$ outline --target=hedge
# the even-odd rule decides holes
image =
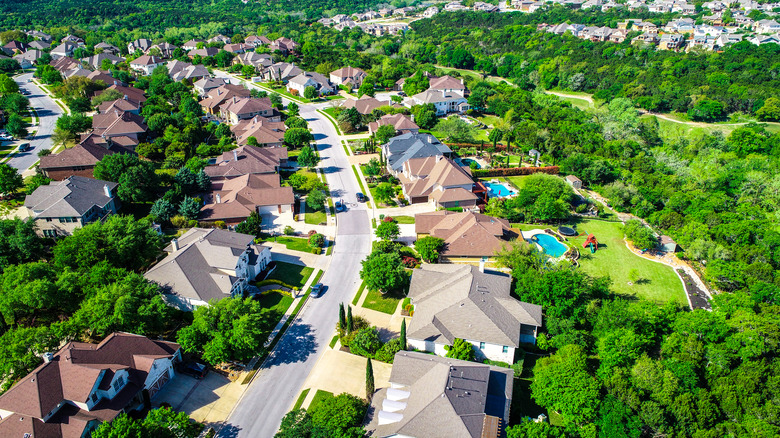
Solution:
[[[530,175],[536,173],[544,173],[554,175],[559,174],[559,166],[548,166],[546,167],[523,167],[503,168],[481,169],[472,170],[472,175],[477,178],[482,177],[515,176]]]
[[[285,283],[279,280],[273,279],[267,279],[255,283],[255,286],[259,288],[268,285],[276,284],[274,285],[280,285],[289,289],[297,291],[299,288]]]

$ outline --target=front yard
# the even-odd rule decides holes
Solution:
[[[362,307],[373,310],[392,315],[395,311],[399,303],[404,297],[400,294],[390,293],[383,295],[378,291],[367,290],[367,294]]]
[[[282,262],[276,262],[276,267],[272,273],[266,278],[278,280],[295,287],[302,289],[306,282],[313,272],[313,268],[295,264]]]

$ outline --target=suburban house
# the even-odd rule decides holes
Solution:
[[[19,63],[20,67],[24,69],[34,67],[32,66],[37,65],[38,59],[40,59],[43,54],[44,53],[36,49],[32,49],[12,57]]]
[[[118,208],[118,202],[115,191],[117,183],[93,179],[81,176],[71,176],[61,181],[53,181],[46,185],[39,186],[32,194],[26,196],[24,205],[31,219],[35,221],[38,234],[44,237],[69,236],[76,229],[117,212]]]
[[[256,48],[256,47],[263,46],[271,44],[271,41],[267,38],[265,36],[261,36],[251,35],[252,36],[247,36],[245,39],[245,43],[251,45]]]
[[[508,363],[514,363],[514,353],[521,343],[535,344],[538,330],[542,327],[542,307],[520,301],[510,296],[512,279],[510,275],[499,272],[487,271],[474,265],[441,264],[425,264],[413,271],[408,295],[414,308],[414,313],[409,324],[407,338],[410,346],[421,351],[432,352],[440,356],[446,355],[445,346],[451,346],[456,338],[464,339],[473,345],[476,358],[480,360],[488,359]]]
[[[222,49],[226,51],[235,54],[240,54],[244,53],[248,50],[253,49],[253,46],[243,43],[233,43],[231,44],[226,44]]]
[[[43,51],[51,47],[51,44],[48,42],[40,40],[36,40],[29,43],[28,45],[31,49],[35,49]]]
[[[167,42],[161,42],[163,43],[156,44],[150,47],[149,51],[151,52],[155,50],[159,51],[161,57],[166,58],[171,58],[174,52],[178,47],[174,45]]]
[[[138,115],[140,114],[140,104],[134,102],[128,98],[123,98],[112,101],[108,101],[101,103],[98,107],[99,113],[107,113],[115,110],[129,112]]]
[[[513,373],[511,369],[414,352],[400,351],[395,355],[389,380],[389,387],[380,389],[374,393],[368,413],[368,423],[366,430],[369,437],[382,438],[398,437],[421,438],[444,437],[473,438],[498,438],[506,435],[501,432],[507,427],[513,388]]]
[[[241,146],[248,145],[251,137],[260,146],[278,148],[283,146],[284,138],[286,127],[282,121],[271,121],[275,119],[278,120],[278,117],[268,118],[256,116],[253,118],[239,121],[236,125],[231,126],[231,132],[235,135],[236,139],[237,145]]]
[[[175,373],[174,364],[182,360],[179,344],[116,331],[98,344],[68,342],[56,353],[44,353],[42,364],[0,396],[0,436],[19,438],[87,438],[100,423],[112,420],[122,413],[143,409],[147,392],[151,400]]]
[[[71,148],[67,148],[58,153],[48,155],[41,157],[38,167],[43,175],[55,181],[61,181],[71,176],[77,175],[84,177],[92,178],[95,165],[104,157],[116,153],[124,153],[129,151],[121,146],[107,144],[102,146],[91,141],[84,141],[79,144]]]
[[[211,222],[222,221],[230,225],[234,225],[244,221],[254,210],[260,214],[274,217],[284,214],[292,218],[295,197],[291,187],[281,187],[279,174],[248,174],[238,177],[220,180],[212,182],[210,190],[202,196],[205,205],[201,209],[199,220]],[[267,218],[262,221],[268,223]]]
[[[442,155],[451,158],[452,152],[446,145],[442,143],[431,134],[407,133],[392,138],[385,144],[381,146],[382,156],[386,159],[388,171],[395,175],[402,172],[405,161],[415,158],[420,158],[433,157]]]
[[[144,38],[140,38],[128,43],[127,50],[129,54],[133,54],[137,51],[144,53],[148,52],[148,50],[152,47],[153,43],[151,40]]]
[[[240,97],[234,96],[233,98],[224,102],[220,108],[220,117],[232,126],[240,122],[238,121],[251,119],[257,116],[277,119],[273,121],[281,121],[281,115],[273,107],[269,98]]]
[[[20,53],[26,52],[29,48],[27,44],[14,40],[7,42],[1,49],[10,55]]]
[[[432,104],[436,107],[436,116],[442,116],[454,112],[463,112],[469,109],[468,101],[463,95],[456,92],[446,92],[441,90],[429,89],[411,97],[411,99],[407,99],[406,106]]]
[[[80,67],[80,62],[74,59],[69,57],[63,56],[64,57],[54,58],[53,56],[53,61],[49,64],[58,71],[62,73],[67,70]]]
[[[304,72],[288,80],[287,87],[292,93],[293,89],[300,96],[304,96],[305,89],[311,86],[317,91],[318,95],[326,95],[335,93],[335,87],[330,82],[326,76],[315,72]]]
[[[155,68],[166,64],[163,59],[156,56],[144,55],[134,60],[130,61],[129,65],[131,69],[140,72],[144,75],[151,75]]]
[[[181,48],[186,51],[189,51],[197,49],[198,44],[202,43],[205,45],[206,41],[201,39],[194,39],[184,43]]]
[[[82,47],[84,46],[84,40],[81,38],[71,34],[67,35],[61,39],[61,42],[70,42]]]
[[[269,43],[269,49],[273,52],[278,51],[285,55],[290,53],[296,51],[299,45],[294,41],[288,38],[281,37]]]
[[[111,44],[104,42],[102,42],[95,45],[95,51],[100,50],[101,52],[99,53],[109,53],[118,56],[122,53],[121,52],[119,48]]]
[[[215,47],[205,47],[201,49],[196,49],[190,50],[187,54],[189,58],[193,58],[197,56],[204,57],[212,57],[219,53],[219,49]]]
[[[351,89],[359,88],[367,74],[363,69],[348,66],[336,70],[330,73],[330,80],[335,86],[344,85]]]
[[[284,62],[280,62],[268,66],[261,74],[262,78],[267,81],[275,81],[284,83],[305,72],[294,64]]]
[[[254,236],[218,229],[191,228],[179,238],[172,240],[165,250],[168,255],[144,274],[145,278],[162,286],[164,300],[170,305],[185,311],[191,311],[198,307],[226,298],[242,295],[250,282],[271,262],[271,253],[269,247],[254,243]]]
[[[206,41],[209,43],[216,43],[227,44],[231,43],[231,39],[225,35],[219,34]]]
[[[102,66],[104,61],[107,60],[111,65],[115,65],[126,60],[126,59],[112,54],[104,52],[88,57],[80,59],[81,62],[86,64],[95,69],[100,69]]]
[[[423,158],[415,158],[408,160],[404,163],[402,173],[397,175],[402,185],[403,194],[412,204],[421,203],[430,203],[438,208],[475,208],[479,198],[473,192],[474,182],[469,168],[460,166],[451,159],[440,155]]]
[[[78,46],[77,44],[70,42],[64,42],[51,50],[50,54],[52,57],[52,59],[56,59],[64,57],[71,57],[73,53]]]
[[[271,55],[267,54],[262,54],[254,52],[245,52],[233,58],[233,64],[251,65],[257,70],[259,71],[268,67],[273,64],[273,60]]]
[[[581,189],[582,187],[582,182],[580,179],[573,175],[567,175],[565,179],[568,184],[575,189]]]
[[[226,83],[222,78],[204,77],[193,83],[193,87],[200,97],[206,97],[210,91],[218,88],[226,84]]]
[[[470,263],[492,258],[496,252],[504,248],[509,240],[518,236],[511,231],[510,225],[507,220],[470,212],[457,212],[443,210],[427,213],[418,213],[416,217],[415,230],[418,238],[430,235],[444,240],[444,246],[440,252],[441,260],[448,262]]]
[[[358,99],[345,99],[341,105],[343,109],[354,108],[361,114],[366,115],[372,114],[374,110],[386,105],[390,105],[390,102],[384,101],[380,101],[368,95],[364,95]]]
[[[457,79],[448,75],[429,79],[429,90],[437,90],[446,93],[454,93],[462,96],[466,96],[467,89],[464,83],[463,79]]]
[[[210,177],[211,181],[223,180],[245,175],[254,174],[276,174],[280,168],[286,165],[288,157],[288,153],[287,148],[279,147],[266,147],[260,148],[252,146],[242,146],[234,150],[225,152],[216,160],[216,164],[204,167],[204,172]]]
[[[193,82],[201,79],[210,77],[210,74],[207,68],[201,64],[197,65],[194,65],[190,63],[177,60],[169,60],[166,65],[171,79],[177,82],[186,79]]]
[[[124,98],[128,99],[131,101],[137,103],[141,105],[147,100],[144,95],[144,91],[133,87],[128,87],[120,84],[115,80],[114,84],[108,87],[107,90],[115,90],[121,92]],[[105,90],[101,90],[95,93],[99,96]]]
[[[399,114],[385,115],[381,117],[376,121],[368,123],[369,134],[375,134],[381,126],[389,125],[394,127],[397,135],[409,133],[417,134],[419,131],[419,126],[408,116],[398,113]]]
[[[251,94],[249,90],[239,85],[225,84],[207,92],[207,97],[199,102],[203,110],[206,114],[219,115],[222,106],[236,97],[241,98],[248,98]]]
[[[93,116],[93,134],[100,136],[105,139],[109,139],[113,142],[125,147],[134,148],[145,138],[148,128],[144,121],[143,116],[128,111],[123,112],[116,109],[115,110]]]

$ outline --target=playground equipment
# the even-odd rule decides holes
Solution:
[[[588,248],[589,245],[590,247],[591,253],[595,253],[598,247],[598,242],[594,235],[593,234],[589,234],[586,240],[583,244],[583,248]]]

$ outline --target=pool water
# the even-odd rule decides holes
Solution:
[[[480,169],[481,167],[478,162],[475,161],[471,159],[461,159],[462,163],[466,166],[471,166],[471,163],[475,163],[476,167],[476,169]]]
[[[546,254],[554,258],[560,257],[567,251],[567,247],[558,241],[556,238],[546,234],[538,234],[532,237],[533,241],[541,246]]]
[[[485,184],[489,191],[488,194],[489,197],[504,197],[514,195],[515,191],[511,189],[505,184],[493,183],[487,183]]]

